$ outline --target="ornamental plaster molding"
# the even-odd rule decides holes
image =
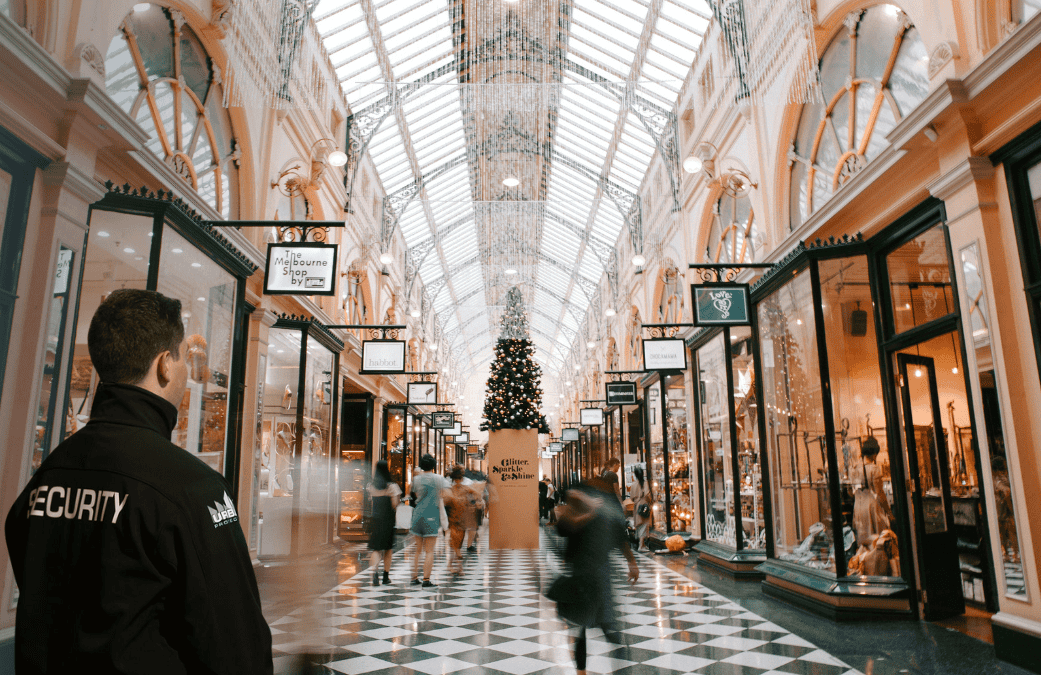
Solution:
[[[930,80],[932,79],[943,70],[945,66],[955,60],[960,58],[960,50],[956,42],[950,41],[946,41],[937,45],[929,57],[928,76]]]
[[[993,178],[995,171],[995,167],[987,157],[971,156],[951,170],[927,186],[928,191],[932,196],[945,201],[952,197],[964,188],[977,181],[984,181]]]

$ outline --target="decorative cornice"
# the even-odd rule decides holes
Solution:
[[[985,157],[971,156],[950,171],[931,183],[927,187],[931,195],[945,201],[973,182],[991,179],[995,173],[995,168],[989,158]]]
[[[55,92],[64,95],[68,88],[71,78],[66,69],[60,64],[38,43],[24,30],[4,15],[0,13],[0,47],[7,50],[30,70],[47,86]]]
[[[66,154],[66,150],[28,120],[11,108],[5,102],[0,101],[0,125],[12,132],[25,143],[45,157],[52,160],[62,159]]]
[[[253,273],[259,268],[223,235],[211,225],[211,221],[203,218],[186,202],[169,191],[162,190],[152,191],[146,186],[139,188],[132,188],[127,182],[120,186],[114,185],[112,181],[106,181],[104,185],[107,189],[109,194],[118,195],[145,200],[166,202],[180,210],[182,214],[192,221],[207,236],[238,260]]]
[[[962,79],[971,97],[975,97],[986,88],[1000,79],[1010,69],[1019,63],[1041,44],[1041,13],[1020,27],[1009,37],[996,47]]]
[[[281,327],[312,331],[316,338],[333,351],[340,354],[344,349],[344,343],[323,323],[311,315],[300,315],[284,313],[276,313],[277,319],[274,325],[275,328]]]
[[[100,199],[105,195],[106,191],[102,185],[73,164],[63,161],[57,161],[50,164],[43,172],[43,182],[47,185],[59,185],[73,195],[88,203],[92,203]]]

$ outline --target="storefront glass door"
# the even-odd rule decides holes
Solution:
[[[896,357],[901,402],[900,413],[906,464],[909,476],[908,484],[917,534],[916,543],[921,594],[920,599],[924,618],[933,619],[965,612],[958,572],[957,536],[954,531],[949,475],[948,440],[953,429],[944,429],[937,380],[937,365],[935,359],[901,352]]]

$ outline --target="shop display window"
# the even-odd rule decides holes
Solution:
[[[75,251],[64,246],[59,247],[51,298],[47,308],[47,320],[44,347],[45,351],[41,385],[36,408],[37,414],[31,467],[31,471],[35,472],[57,442],[56,433],[61,427],[61,418],[65,414],[59,408],[59,369],[64,360],[64,352],[68,346],[65,342],[66,326],[69,316],[69,303],[73,287],[71,282],[76,260]]]
[[[899,333],[944,317],[955,311],[946,237],[940,228],[933,228],[901,246],[886,257],[893,314],[894,332]]]
[[[406,472],[407,449],[405,434],[405,408],[387,407],[384,414],[383,455],[381,458],[387,461],[392,480],[404,491],[411,478],[410,466]]]
[[[968,304],[968,321],[977,379],[983,406],[986,443],[980,443],[980,454],[984,461],[989,463],[997,525],[997,537],[1000,547],[1005,595],[1026,600],[1027,591],[1018,530],[1014,494],[1014,472],[1010,470],[1003,433],[1004,421],[998,390],[998,376],[994,358],[990,328],[991,322],[988,297],[984,283],[978,243],[974,243],[960,250],[960,261],[964,278],[965,300]]]
[[[661,383],[655,382],[645,389],[646,410],[650,435],[649,460],[650,472],[649,477],[654,495],[655,502],[652,506],[652,522],[650,527],[655,529],[664,530],[666,526],[665,520],[667,504],[666,500],[665,459],[663,446],[662,417],[662,406]]]
[[[705,512],[705,539],[731,547],[736,548],[734,503],[733,455],[730,434],[730,415],[724,349],[724,336],[722,332],[695,352],[699,383],[701,451],[703,465]]]
[[[834,575],[836,570],[825,429],[811,276],[804,267],[757,305],[766,425],[767,454],[773,500],[773,526],[775,557]]]
[[[87,349],[87,337],[90,321],[101,302],[113,291],[122,288],[148,288],[150,278],[156,291],[180,301],[185,329],[185,356],[188,360],[188,386],[179,407],[177,424],[172,435],[173,442],[196,456],[221,473],[225,471],[228,428],[228,399],[239,284],[239,279],[166,223],[156,226],[152,215],[93,209],[86,253],[70,379],[70,394],[64,421],[64,437],[68,437],[88,421],[98,380]],[[153,243],[157,234],[161,240],[157,259]]]
[[[758,407],[755,380],[755,366],[751,329],[747,327],[732,327],[719,332],[696,351],[701,403],[698,420],[701,445],[700,449],[705,489],[704,515],[706,540],[733,549],[761,551],[765,549],[766,538],[764,494],[760,469]]]
[[[821,314],[827,341],[827,350],[838,477],[841,519],[847,552],[847,561],[854,561],[845,571],[850,575],[862,574],[858,555],[866,554],[872,547],[877,537],[887,530],[895,538],[894,496],[878,354],[877,337],[866,255],[818,261],[821,289]],[[884,576],[899,576],[899,558],[895,558]],[[907,268],[901,268],[897,275],[906,276]],[[848,542],[851,537],[854,543],[851,548]]]
[[[667,431],[668,437],[669,490],[668,500],[670,531],[690,532],[695,511],[691,497],[691,466],[688,439],[688,408],[684,375],[679,375],[666,378]]]
[[[188,386],[179,407],[178,421],[172,436],[173,442],[195,455],[219,472],[224,472],[228,421],[227,410],[235,321],[236,279],[172,229],[164,228],[162,234],[157,291],[181,301],[189,372]]]
[[[371,479],[371,426],[373,402],[371,398],[349,398],[345,396],[342,404],[339,481],[340,488],[339,531],[341,537],[364,537],[364,520],[369,513],[365,498],[365,489]]]
[[[332,449],[338,440],[336,432],[337,354],[326,344],[311,334],[305,322],[281,320],[270,330],[264,393],[263,449],[260,485],[260,556],[287,556],[301,547],[327,541],[332,529],[330,520],[338,469],[332,461]]]

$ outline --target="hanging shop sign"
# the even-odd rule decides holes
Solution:
[[[410,405],[436,405],[437,401],[437,384],[433,382],[410,382],[407,386],[407,403]]]
[[[558,441],[549,443],[548,450],[549,448],[550,453],[555,454],[562,452],[563,448],[563,443]]]
[[[448,430],[453,429],[455,425],[454,412],[440,411],[432,413],[431,420],[431,429]]]
[[[469,456],[478,456],[480,453],[480,445],[468,445],[465,453]]]
[[[642,341],[643,349],[643,363],[646,371],[682,371],[687,369],[687,352],[684,340],[675,338],[667,338],[665,339],[646,339]]]
[[[637,403],[637,397],[636,384],[633,382],[610,382],[605,385],[606,392],[605,397],[607,406],[622,405],[633,405]]]
[[[455,421],[451,427],[448,427],[444,433],[445,436],[457,436],[462,433],[461,425],[461,421]]]
[[[400,374],[405,372],[405,354],[406,342],[396,340],[368,340],[362,342],[362,365],[359,373],[364,374]]]
[[[337,264],[337,245],[309,242],[289,242],[268,245],[264,287],[264,295],[334,295]]]
[[[563,428],[562,431],[562,442],[574,442],[579,440],[579,433],[580,433],[578,428]]]
[[[580,410],[580,424],[584,426],[599,426],[604,424],[604,411],[600,408],[584,408]]]
[[[691,289],[694,312],[694,324],[702,326],[750,325],[749,285],[745,284],[712,284],[702,285],[692,284]]]
[[[454,436],[453,442],[458,445],[469,445],[470,441],[469,432],[462,432]]]

